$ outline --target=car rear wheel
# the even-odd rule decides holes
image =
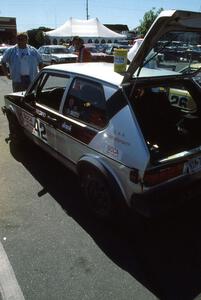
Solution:
[[[83,176],[82,177],[82,188],[89,208],[93,214],[100,218],[108,218],[111,214],[112,210],[112,206],[111,195],[108,187],[105,181],[100,175],[95,172],[90,171]]]
[[[114,194],[111,190],[109,184],[101,173],[92,169],[84,172],[81,177],[81,187],[87,203],[87,205],[92,214],[100,219],[109,220],[115,219],[124,211],[120,207],[120,202],[118,198]]]

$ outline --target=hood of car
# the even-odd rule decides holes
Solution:
[[[59,58],[57,59],[64,58],[73,58],[77,57],[77,55],[69,53],[60,53],[56,54],[52,54],[52,57]]]
[[[166,11],[162,11],[150,28],[130,63],[130,64],[124,76],[123,83],[129,82],[135,76],[136,70],[143,66],[145,59],[150,52],[154,48],[157,43],[164,35],[167,37],[169,32],[190,32],[188,31],[197,32],[201,32],[201,13],[197,12],[184,11],[176,10],[170,10]],[[171,39],[169,42],[167,39],[166,44],[171,43]]]

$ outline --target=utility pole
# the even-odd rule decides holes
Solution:
[[[86,0],[86,19],[88,20],[89,19],[88,8],[88,0]]]

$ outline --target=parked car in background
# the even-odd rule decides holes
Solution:
[[[155,51],[157,51],[162,54],[163,54],[165,60],[172,61],[189,61],[189,60],[201,62],[201,47],[198,43],[200,42],[198,41],[194,43],[196,44],[192,44],[184,39],[184,41],[177,41],[179,42],[173,41],[170,42],[166,41],[160,41],[155,48]]]
[[[25,142],[27,137],[63,163],[76,173],[79,177],[87,207],[98,217],[108,218],[123,211],[124,206],[134,209],[147,216],[156,214],[167,208],[174,208],[175,205],[200,193],[201,167],[201,140],[200,136],[201,118],[201,88],[194,79],[193,74],[186,75],[179,71],[184,67],[183,63],[175,62],[177,71],[170,71],[164,60],[163,68],[146,68],[147,56],[149,61],[158,54],[153,51],[158,40],[175,40],[175,35],[181,37],[182,33],[185,38],[201,41],[201,13],[181,11],[162,11],[148,32],[130,64],[124,74],[114,73],[114,65],[110,63],[83,63],[54,65],[43,68],[28,90],[24,92],[13,93],[5,96],[5,105],[2,110],[7,116],[9,124],[11,142]],[[175,105],[176,100],[186,97],[191,99],[191,106]]]
[[[108,54],[103,51],[104,48],[99,45],[93,44],[87,43],[89,44],[85,44],[85,47],[90,51],[93,63],[94,62],[113,62],[114,60],[114,56]]]
[[[65,46],[61,45],[44,45],[46,46],[41,46],[38,50],[39,53],[41,54],[44,65],[54,64],[65,63],[69,63],[76,62],[77,58],[77,55],[70,52]]]
[[[3,55],[7,48],[8,49],[10,46],[11,48],[11,45],[1,44],[0,45],[0,71],[2,71],[1,68],[1,62]],[[9,67],[8,64],[7,67]]]
[[[105,49],[105,53],[111,55],[113,55],[114,54],[114,50],[117,49],[125,49],[129,50],[132,46],[131,45],[119,44],[115,43],[113,44],[107,44],[107,48]]]
[[[191,63],[189,64],[188,64],[180,71],[184,74],[191,74],[195,73],[199,70],[201,69],[201,63]]]
[[[193,46],[192,44],[191,47],[190,45],[186,51],[184,58],[184,59],[188,60],[201,62],[201,48],[199,44],[199,46],[197,45]]]

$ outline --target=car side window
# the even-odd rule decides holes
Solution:
[[[44,53],[46,54],[50,54],[50,49],[46,48],[45,47]]]
[[[103,88],[101,84],[94,82],[77,78],[73,82],[64,105],[63,112],[64,116],[70,116],[74,118],[78,119],[95,127],[102,128],[106,126],[107,122],[106,101]]]
[[[52,74],[46,73],[45,75],[44,73],[42,80],[40,80],[40,84],[37,86],[36,95],[36,102],[48,108],[52,109],[56,111],[59,111],[60,106],[63,95],[67,84],[69,79],[70,78],[65,75],[57,74]]]

